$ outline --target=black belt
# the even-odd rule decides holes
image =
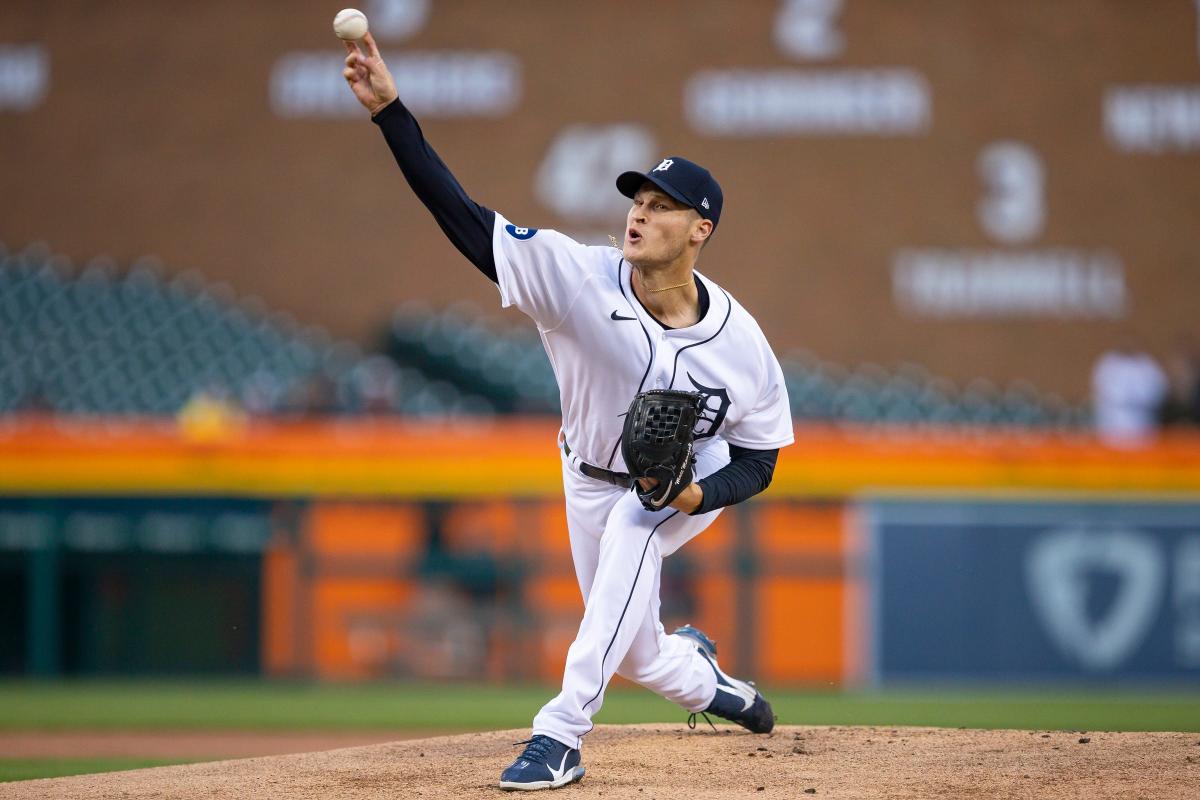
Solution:
[[[633,486],[633,479],[629,474],[606,469],[589,464],[580,460],[576,460],[580,472],[586,476],[627,490]],[[562,445],[564,453],[569,459],[571,455],[571,450],[564,438]]]

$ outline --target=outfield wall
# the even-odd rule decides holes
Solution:
[[[230,672],[337,679],[396,677],[555,681],[582,607],[570,561],[553,421],[423,424],[378,421],[253,423],[197,430],[156,422],[67,422],[26,418],[0,427],[0,599],[6,607],[1,670],[39,674]],[[1200,440],[1177,436],[1136,451],[1114,451],[1086,438],[1049,438],[1031,434],[803,429],[781,459],[775,482],[764,496],[726,511],[708,531],[665,563],[663,615],[667,625],[695,621],[719,639],[726,665],[772,683],[830,684],[958,679],[1041,680],[1068,678],[1195,681],[1200,671]]]
[[[1200,682],[1200,500],[1004,498],[926,497],[865,502],[867,585],[871,587],[863,662],[872,683],[960,681],[964,680],[1078,683],[1083,680],[1159,683]]]

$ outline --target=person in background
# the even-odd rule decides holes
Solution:
[[[1158,362],[1140,347],[1133,336],[1126,333],[1114,347],[1103,353],[1094,366],[1092,374],[1092,397],[1094,417],[1097,433],[1104,442],[1112,446],[1125,447],[1139,446],[1153,439],[1158,430],[1160,411],[1168,396],[1169,385],[1166,374]]]

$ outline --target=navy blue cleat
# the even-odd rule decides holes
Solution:
[[[712,702],[702,713],[712,714],[740,725],[753,733],[768,733],[774,728],[775,718],[770,705],[752,683],[738,680],[724,673],[719,667],[716,660],[717,650],[715,642],[701,631],[690,624],[674,630],[674,634],[691,638],[697,643],[697,651],[706,659],[716,675],[716,693]],[[694,714],[688,723],[694,725]]]
[[[585,771],[581,764],[581,751],[569,747],[548,736],[536,735],[529,740],[519,743],[527,745],[521,755],[501,774],[499,788],[506,790],[532,790],[558,788],[583,779]]]

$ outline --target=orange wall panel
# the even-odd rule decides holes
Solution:
[[[683,550],[689,557],[718,568],[725,568],[733,546],[734,526],[733,514],[727,509],[706,529],[686,544]]]
[[[758,661],[761,680],[780,682],[841,682],[845,671],[844,658],[845,647],[843,622],[846,586],[845,581],[834,579],[802,579],[777,577],[763,580],[755,591],[759,625],[756,639],[760,644]]]
[[[530,539],[537,542],[541,555],[549,562],[556,563],[564,560],[569,570],[571,562],[570,542],[564,502],[560,497],[539,503],[537,518],[537,530]]]
[[[334,556],[396,558],[411,556],[424,546],[425,531],[420,510],[414,506],[385,503],[326,501],[313,506],[310,513],[308,529],[309,545],[314,553],[320,556]]]
[[[720,658],[727,659],[744,645],[736,634],[737,626],[736,584],[731,571],[707,574],[696,581],[696,618],[684,621],[694,624],[717,642]],[[740,659],[725,662],[729,668],[738,663]]]
[[[313,669],[319,677],[335,679],[362,679],[382,676],[388,669],[388,660],[394,649],[394,636],[400,616],[416,593],[416,584],[396,579],[360,578],[323,579],[316,581],[312,589]]]
[[[804,504],[778,503],[761,505],[757,510],[756,540],[761,556],[766,559],[781,556],[834,556],[840,558],[844,550],[845,534],[845,506],[840,503]]]

